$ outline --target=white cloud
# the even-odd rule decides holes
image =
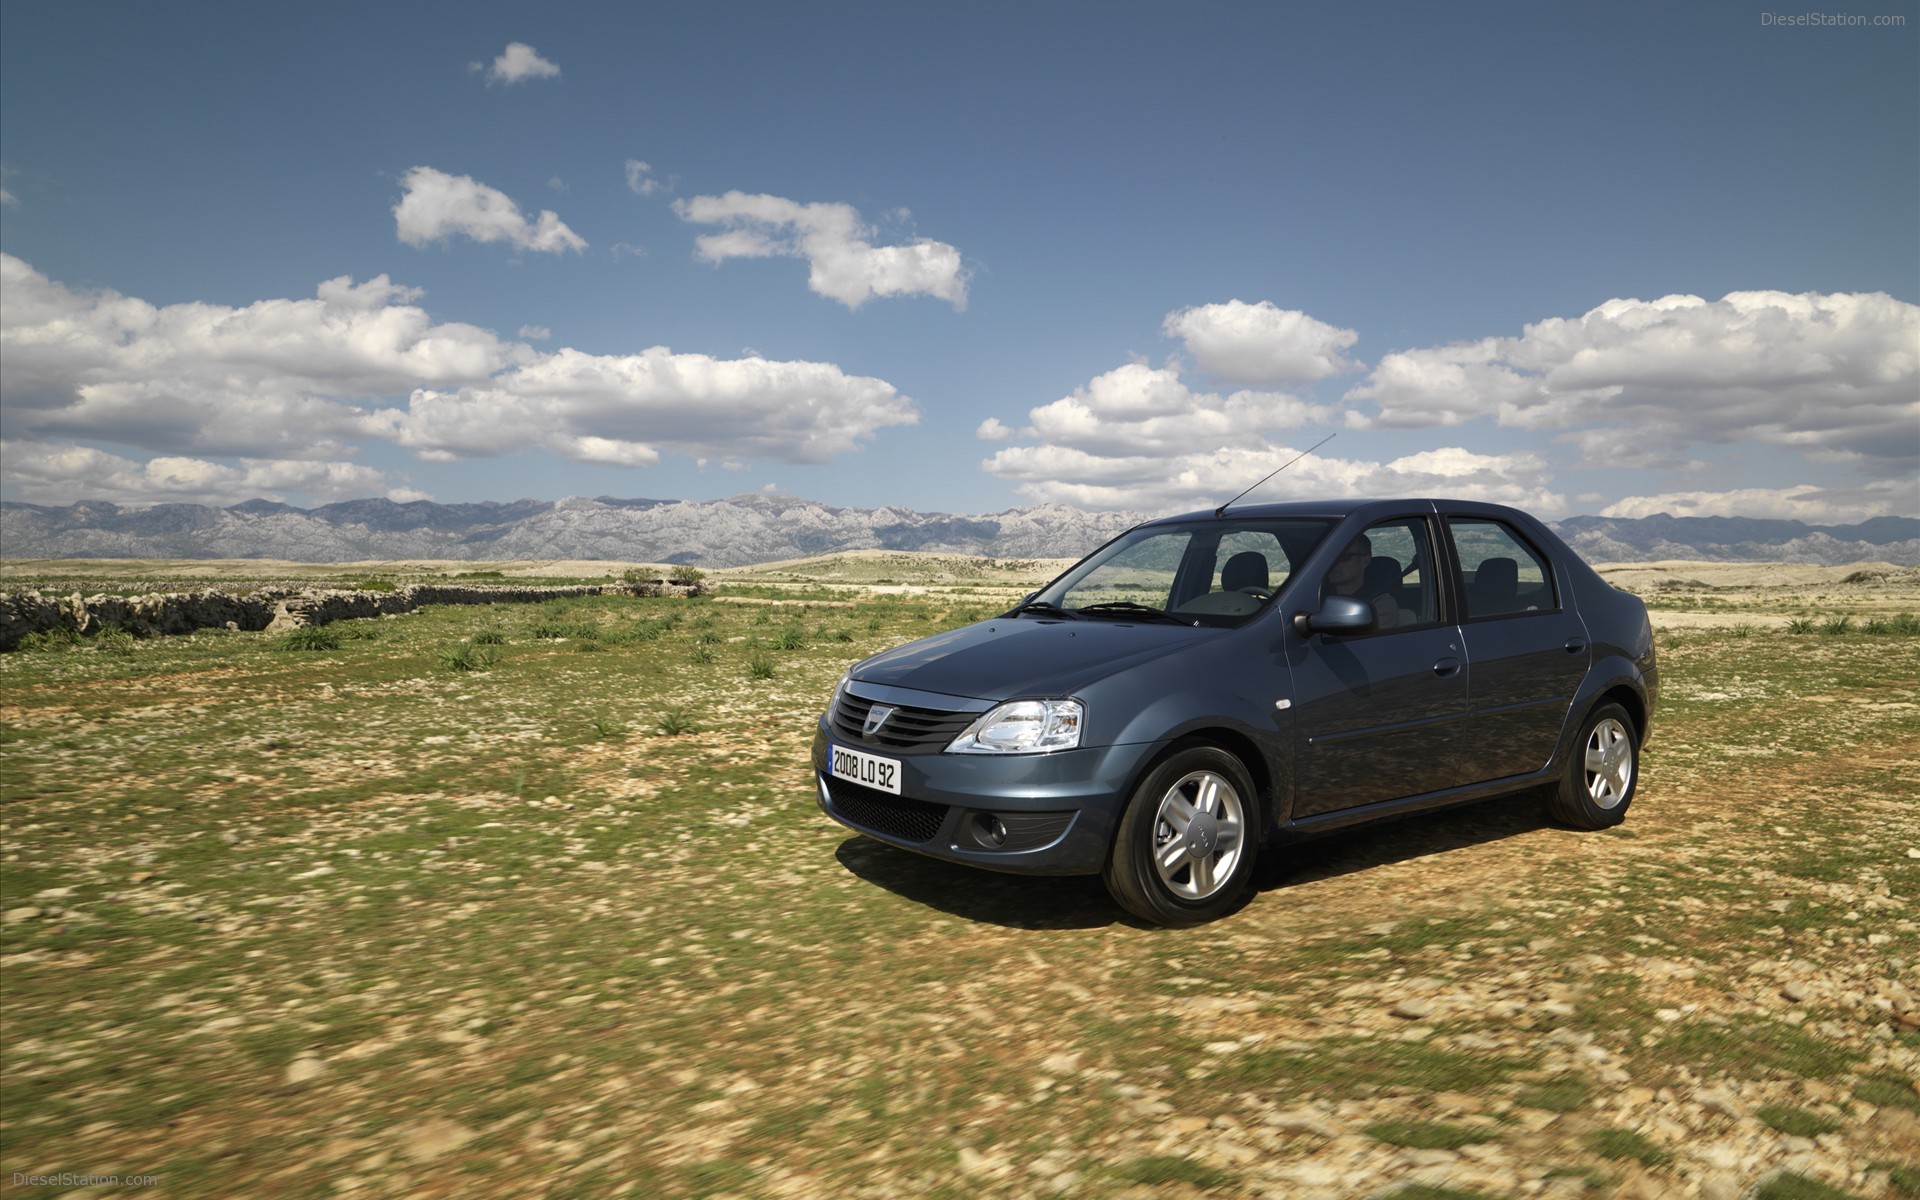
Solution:
[[[558,176],[551,176],[547,182],[547,187],[557,192],[565,193],[570,191],[570,187],[565,180]]]
[[[1225,303],[1191,307],[1168,314],[1162,326],[1166,335],[1183,339],[1198,368],[1222,380],[1259,385],[1324,379],[1358,368],[1343,354],[1357,342],[1358,333],[1321,322],[1297,310],[1282,310],[1266,300],[1252,305],[1236,299]]]
[[[1804,294],[1732,292],[1717,302],[1680,294],[1654,301],[1612,300],[1575,319],[1554,318],[1527,326],[1520,337],[1493,338],[1388,354],[1346,400],[1372,403],[1377,412],[1349,411],[1349,426],[1407,428],[1456,425],[1483,417],[1520,430],[1589,430],[1575,444],[1603,452],[1612,429],[1619,440],[1675,450],[1696,443],[1763,442],[1827,461],[1848,460],[1911,472],[1920,467],[1920,308],[1883,294]],[[1596,456],[1587,465],[1616,465]]]
[[[949,301],[957,311],[966,307],[968,276],[956,247],[924,237],[903,245],[875,246],[870,241],[876,234],[849,204],[803,204],[776,196],[732,191],[720,196],[700,196],[675,202],[675,211],[687,222],[725,227],[722,232],[696,238],[697,257],[719,264],[729,258],[782,256],[806,259],[810,265],[809,290],[855,309],[874,296],[925,295]]]
[[[556,64],[544,58],[530,45],[514,41],[508,45],[486,70],[486,81],[489,86],[494,84],[511,85],[531,79],[558,78],[562,72]],[[470,72],[482,69],[482,63],[469,63]]]
[[[661,447],[695,457],[744,456],[818,464],[852,451],[885,426],[917,423],[913,403],[881,379],[848,375],[832,364],[750,358],[725,360],[655,347],[635,355],[596,356],[565,348],[487,383],[450,392],[424,389],[413,392],[405,411],[385,410],[386,435],[424,457],[440,460],[501,454],[542,444],[575,461],[635,464],[652,461]]]
[[[0,186],[0,206],[17,207],[19,203],[16,197],[8,190],[4,186]]]
[[[344,462],[244,459],[236,467],[178,455],[155,457],[143,463],[78,444],[10,441],[0,442],[0,455],[6,462],[7,481],[27,502],[59,505],[86,499],[138,504],[169,502],[227,505],[258,497],[284,501],[288,492],[331,500],[368,495],[386,487],[386,478],[379,470]]]
[[[999,442],[1018,435],[1042,438],[1043,446],[1003,448],[982,464],[989,473],[1012,481],[1029,499],[1105,509],[1158,508],[1216,504],[1285,460],[1254,470],[1254,466],[1279,453],[1266,436],[1332,418],[1332,411],[1285,393],[1242,391],[1226,394],[1192,390],[1180,376],[1179,367],[1132,363],[1100,375],[1067,397],[1028,410],[1029,426],[1017,432],[997,418],[989,418],[975,430],[978,437]],[[1244,481],[1229,488],[1225,484],[1244,475]]]
[[[506,241],[523,250],[556,253],[582,250],[588,245],[550,210],[543,210],[530,222],[510,197],[467,176],[454,176],[429,167],[415,166],[402,179],[405,194],[393,209],[399,241],[419,247],[460,234],[480,242]]]
[[[1262,434],[1290,429],[1332,416],[1330,411],[1282,393],[1241,391],[1226,395],[1191,390],[1180,378],[1178,366],[1155,368],[1136,362],[1103,374],[1069,396],[1029,411],[1033,433],[1056,445],[1098,454],[1188,453],[1228,446],[1252,447],[1262,444]]]
[[[1092,509],[1163,512],[1216,506],[1300,453],[1300,448],[1264,445],[1181,454],[1100,455],[1056,445],[1003,448],[982,464],[989,473],[1014,482],[1019,493],[1036,502],[1069,504]],[[1332,495],[1357,497],[1431,495],[1513,504],[1542,515],[1556,515],[1565,508],[1565,498],[1552,490],[1549,466],[1534,454],[1482,455],[1458,448],[1442,448],[1383,463],[1309,455],[1247,498],[1249,503]]]
[[[1806,484],[1782,488],[1743,488],[1720,491],[1690,491],[1626,497],[1601,509],[1599,516],[1622,518],[1638,518],[1663,513],[1674,516],[1735,516],[1753,518],[1801,520],[1810,524],[1851,524],[1882,515],[1920,515],[1920,483],[1889,481],[1854,487],[1820,487]]]
[[[421,294],[381,276],[357,285],[348,277],[327,280],[310,300],[265,300],[240,308],[190,302],[161,307],[115,293],[70,291],[11,255],[0,254],[0,418],[15,449],[69,437],[108,441],[166,457],[213,454],[267,462],[341,459],[367,438],[393,441],[432,461],[547,449],[574,462],[650,466],[665,451],[718,459],[759,458],[815,464],[857,448],[886,426],[916,423],[914,403],[882,379],[847,374],[834,364],[746,357],[728,360],[656,347],[630,355],[593,355],[566,348],[549,354],[468,325],[435,322],[412,302]],[[68,456],[57,461],[126,495],[144,488],[172,496],[168,481]],[[243,463],[243,475],[221,477],[202,488],[298,486]],[[312,487],[327,488],[329,476],[313,476]]]
[[[626,184],[636,196],[649,197],[657,194],[665,188],[662,182],[652,176],[652,167],[642,160],[628,159],[625,164]]]
[[[543,341],[550,340],[552,336],[551,330],[547,326],[533,325],[522,325],[518,331],[518,337],[532,341]]]

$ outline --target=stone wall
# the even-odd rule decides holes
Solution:
[[[704,594],[706,583],[661,579],[636,583],[564,586],[473,585],[428,583],[401,586],[392,591],[304,588],[266,588],[243,593],[214,589],[134,595],[49,595],[36,591],[0,594],[0,651],[11,650],[30,634],[64,628],[82,636],[116,628],[144,637],[189,633],[203,627],[276,632],[340,620],[407,613],[425,605],[531,603],[560,598],[601,595],[687,596]]]

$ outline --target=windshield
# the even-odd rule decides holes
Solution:
[[[1131,530],[1080,563],[1035,595],[1025,610],[1095,618],[1157,620],[1176,619],[1180,624],[1239,625],[1286,585],[1296,563],[1303,562],[1333,523],[1324,519],[1240,520],[1228,518],[1173,525],[1155,525]]]

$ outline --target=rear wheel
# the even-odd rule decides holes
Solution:
[[[1597,830],[1621,823],[1637,787],[1638,743],[1632,718],[1621,705],[1609,703],[1598,707],[1585,719],[1562,777],[1549,799],[1549,811],[1556,821],[1578,829]]]
[[[1176,752],[1154,768],[1135,791],[1123,815],[1103,878],[1114,899],[1133,914],[1153,923],[1174,926],[1203,923],[1225,914],[1239,903],[1251,877],[1257,846],[1256,800],[1246,768],[1232,755],[1214,746],[1197,746]]]

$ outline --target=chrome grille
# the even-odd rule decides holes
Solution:
[[[829,724],[836,738],[852,743],[901,751],[941,751],[980,714],[970,712],[954,712],[897,705],[889,706],[895,710],[881,728],[871,735],[863,733],[864,722],[876,702],[842,690],[836,698],[829,715]]]

